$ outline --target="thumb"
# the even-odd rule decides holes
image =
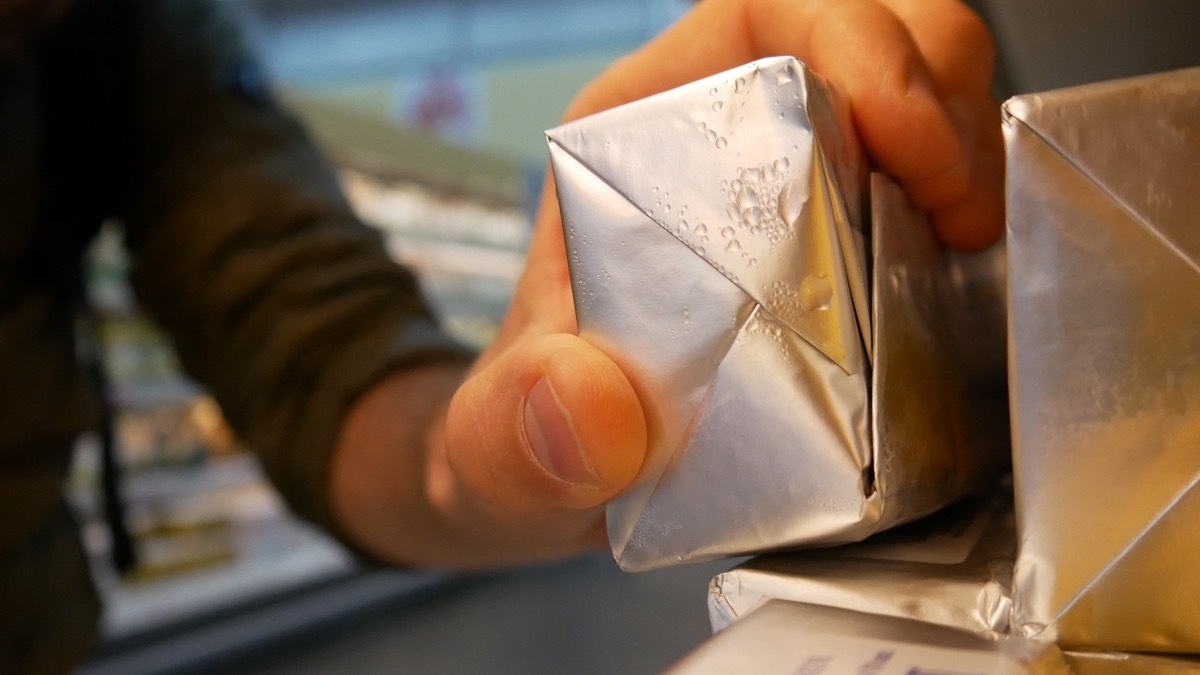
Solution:
[[[615,496],[631,482],[639,470],[646,451],[647,435],[643,410],[631,384],[613,361],[581,338],[566,334],[545,335],[504,353],[460,386],[450,405],[446,426],[446,457],[462,488],[503,514],[565,509],[589,510]]]

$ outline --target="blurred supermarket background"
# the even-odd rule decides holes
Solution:
[[[363,567],[331,540],[291,517],[258,468],[225,428],[216,405],[182,375],[168,342],[138,309],[125,282],[127,260],[117,228],[107,228],[92,251],[89,288],[99,312],[98,332],[111,385],[127,515],[138,553],[138,566],[124,576],[114,573],[99,495],[100,455],[96,438],[83,439],[70,486],[106,604],[105,643],[85,673],[214,672],[658,672],[706,637],[705,585],[725,565],[701,565],[641,575],[620,574],[604,553],[557,565],[462,579]],[[414,268],[449,330],[472,345],[486,344],[502,316],[518,275],[545,160],[544,130],[552,126],[573,94],[607,64],[664,29],[691,5],[679,0],[222,0],[258,51],[281,101],[303,119],[335,165],[352,204],[363,219],[382,230],[396,259]],[[1193,37],[1199,4],[1186,0],[1148,2],[989,0],[977,3],[1001,36],[999,95],[1200,63]]]

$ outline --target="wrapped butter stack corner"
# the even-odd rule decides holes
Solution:
[[[706,641],[665,672],[669,675],[725,675],[729,673],[753,673],[757,675],[860,675],[867,673],[882,675],[1186,675],[1200,672],[1200,659],[1194,656],[1094,651],[1061,650],[1057,645],[1010,636],[1000,640],[988,640],[973,634],[921,621],[773,598],[751,613]]]
[[[753,673],[761,675],[1090,675],[1073,670],[1058,647],[1021,640],[994,641],[946,627],[915,620],[805,603],[773,599],[702,644],[668,671],[668,675],[724,675],[728,673]]]
[[[1023,635],[1071,648],[1200,653],[1200,486],[1200,200],[1200,68],[1018,97],[1006,103],[1004,126],[1008,155],[1008,226],[1011,383],[1017,520],[1022,544],[1014,572],[1016,629]]]
[[[1016,542],[1011,495],[1002,492],[989,499],[968,499],[923,520],[893,529],[862,542],[824,550],[761,555],[715,577],[710,583],[708,597],[710,623],[715,633],[753,613],[773,599],[911,620],[967,632],[992,641],[1008,634],[1011,605],[1011,581]]]
[[[795,552],[761,556],[713,578],[709,594],[710,617],[715,635],[682,660],[670,673],[872,673],[906,675],[917,673],[1018,673],[1030,675],[1162,675],[1200,672],[1200,655],[1135,653],[1101,649],[1070,649],[1011,633],[1011,575],[1016,543],[1011,495],[1002,491],[987,501],[969,500],[927,518],[858,543],[818,552]]]
[[[845,105],[821,80],[794,59],[773,57],[547,131],[581,335],[604,350],[631,376],[647,411],[651,447],[643,471],[629,491],[608,506],[609,537],[616,559],[627,571],[793,547],[849,543],[935,510],[996,479],[1008,455],[1004,370],[1002,257],[955,257],[941,251],[924,220],[896,186],[880,175],[869,177]]]

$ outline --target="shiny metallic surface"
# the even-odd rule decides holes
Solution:
[[[608,506],[609,536],[615,556],[626,570],[790,547],[854,542],[888,526],[928,513],[973,489],[1007,455],[1000,424],[1000,443],[970,445],[979,426],[965,416],[975,411],[960,395],[983,387],[963,379],[989,363],[1003,392],[1003,341],[994,336],[995,358],[974,359],[970,370],[952,362],[961,352],[939,342],[1003,325],[1001,294],[980,289],[1002,289],[995,264],[940,255],[926,223],[878,178],[872,228],[867,216],[865,165],[844,104],[794,58],[761,61],[554,129],[548,135],[581,334],[603,349],[629,373],[648,411],[651,449],[633,489]],[[972,315],[1001,317],[936,328],[945,311],[990,297],[991,307],[970,305]],[[894,413],[872,418],[872,410],[895,405]],[[986,337],[971,341],[977,350],[990,343]]]
[[[1015,620],[1020,633],[1069,647],[1145,651],[1200,651],[1200,582],[1194,562],[1200,557],[1200,383],[1200,96],[1200,68],[1016,98],[1005,105],[1005,131],[1009,157],[1008,214],[1011,385],[1018,524],[1022,546],[1016,568]]]
[[[882,522],[889,524],[923,516],[962,496],[966,490],[995,483],[1004,471],[1010,449],[1005,379],[1004,250],[1002,243],[981,254],[963,255],[945,251],[936,241],[923,214],[912,205],[899,187],[878,173],[872,176],[871,186],[874,244],[874,323],[876,352],[872,391],[875,416],[873,439],[876,486],[886,502]]]
[[[1055,645],[1030,641],[1012,635],[995,642],[925,622],[776,599],[765,601],[759,610],[721,631],[666,672],[672,675],[724,675],[728,673],[775,673],[794,675],[801,673],[967,673],[1047,675],[1180,675],[1200,672],[1200,659],[1195,655],[1064,651]]]
[[[1013,638],[998,642],[924,622],[794,602],[770,600],[752,614],[721,631],[667,671],[671,675],[724,675],[728,673],[751,673],[766,675],[903,673],[914,674],[985,673],[989,675],[1071,675],[1061,652],[1053,645],[1040,645]]]
[[[1008,633],[1011,604],[1011,579],[1017,539],[1009,500],[964,506],[930,520],[912,524],[864,542],[828,550],[762,556],[713,578],[709,591],[710,621],[715,632],[751,613],[770,600],[777,599],[852,610],[869,614],[909,619],[970,632],[988,639],[997,639]]]

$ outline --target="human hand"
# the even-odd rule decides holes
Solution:
[[[985,25],[958,0],[705,0],[666,32],[611,67],[583,90],[570,106],[564,119],[574,119],[662,91],[766,56],[789,55],[797,57],[849,99],[859,137],[876,164],[899,181],[916,204],[928,210],[938,235],[949,247],[976,251],[995,242],[1003,228],[1003,146],[998,105],[989,94],[995,46]]]
[[[553,181],[548,177],[522,279],[497,338],[466,374],[451,368],[432,367],[396,374],[363,397],[348,417],[333,464],[334,507],[349,534],[378,556],[412,564],[463,567],[482,567],[565,556],[603,543],[603,504],[631,484],[657,434],[644,411],[636,373],[578,336]],[[563,118],[569,120],[650,95],[764,56],[794,54],[848,97],[859,136],[877,165],[898,179],[916,203],[928,209],[940,238],[959,249],[980,249],[995,240],[1002,226],[1002,148],[997,107],[989,94],[993,43],[980,21],[955,0],[704,0],[679,22],[638,51],[617,62],[581,92]],[[432,415],[436,420],[427,428],[417,421]]]

